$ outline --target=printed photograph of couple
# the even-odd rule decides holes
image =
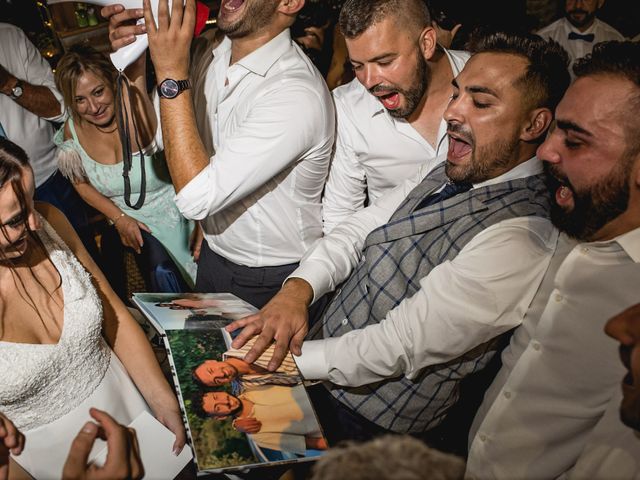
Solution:
[[[180,297],[171,298],[139,294],[138,303],[145,295],[145,310],[161,311],[158,316],[183,317],[182,322],[155,317],[156,323],[174,325],[182,324],[182,329],[164,329],[187,417],[199,470],[210,470],[268,462],[293,461],[321,455],[328,447],[291,353],[275,372],[269,372],[266,367],[272,353],[271,348],[251,365],[242,360],[253,345],[251,341],[240,349],[231,348],[231,336],[221,329],[233,320],[227,316],[234,307],[238,311],[241,306],[235,296],[236,306],[207,294],[208,298]]]

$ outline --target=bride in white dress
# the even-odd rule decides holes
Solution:
[[[13,143],[0,137],[0,411],[12,420],[26,436],[25,450],[15,460],[35,478],[59,478],[72,440],[89,417],[89,407],[96,407],[109,413],[125,426],[144,410],[148,410],[177,436],[173,451],[179,451],[184,446],[186,438],[177,401],[163,376],[151,349],[142,331],[110,287],[64,216],[51,205],[33,203],[34,184],[32,173],[25,153]],[[19,470],[13,464],[10,475],[14,476]]]

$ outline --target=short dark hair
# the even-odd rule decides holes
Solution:
[[[576,61],[573,68],[576,78],[597,75],[609,75],[621,77],[633,83],[639,89],[627,102],[630,122],[625,122],[630,149],[633,154],[640,152],[640,138],[638,138],[638,130],[640,123],[637,118],[637,113],[640,109],[640,43],[628,41],[609,41],[596,44],[593,49],[592,53]]]
[[[421,30],[431,25],[431,17],[424,0],[346,0],[340,13],[339,24],[342,34],[347,38],[351,39],[357,37],[369,28],[390,16],[394,16],[402,21],[403,26],[419,28]]]
[[[221,417],[234,416],[242,410],[242,404],[241,400],[238,407],[229,413],[221,414],[205,411],[203,406],[204,400],[204,396],[209,393],[218,393],[220,392],[225,393],[239,400],[238,397],[224,390],[199,390],[191,395],[191,406],[192,412],[201,418],[217,418]]]
[[[573,67],[574,74],[577,78],[599,74],[607,74],[623,76],[640,88],[640,43],[628,41],[607,41],[595,45],[592,52],[586,56],[577,60]]]
[[[474,35],[468,46],[472,53],[504,53],[516,55],[526,59],[528,63],[525,73],[518,81],[525,93],[526,97],[534,108],[548,108],[553,112],[563,96],[570,83],[570,77],[568,69],[569,59],[567,52],[555,41],[547,41],[534,34],[517,32],[511,33],[501,31],[481,36]]]

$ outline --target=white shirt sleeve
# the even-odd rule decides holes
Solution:
[[[547,220],[535,217],[506,220],[487,229],[474,237],[452,261],[447,261],[439,265],[420,281],[421,289],[390,312],[382,322],[335,338],[304,342],[301,357],[294,357],[303,376],[307,379],[321,379],[345,386],[358,386],[402,375],[413,378],[425,367],[449,361],[504,332],[520,324],[546,271],[557,241],[557,232]]]
[[[210,164],[188,183],[176,196],[176,202],[179,209],[186,218],[200,220],[219,212],[247,196],[308,153],[311,145],[319,144],[318,131],[326,131],[321,127],[327,123],[327,115],[334,115],[325,104],[320,93],[305,85],[292,84],[285,86],[278,85],[265,92],[256,101],[247,116],[226,139],[211,160]],[[329,145],[333,144],[333,133],[323,141]]]
[[[332,291],[346,279],[360,259],[364,243],[368,234],[376,228],[385,224],[412,190],[419,184],[429,171],[426,166],[420,168],[417,174],[412,178],[406,180],[389,192],[380,197],[371,205],[353,214],[334,228],[330,234],[322,238],[304,254],[299,266],[288,278],[302,278],[310,284],[314,293],[314,302],[328,292]]]
[[[57,90],[53,74],[50,66],[37,49],[24,33],[20,30],[16,28],[16,32],[19,36],[18,41],[18,47],[23,53],[17,57],[24,60],[24,77],[21,77],[20,72],[10,72],[17,77],[33,85],[48,87],[60,105],[60,114],[49,118],[45,118],[45,120],[60,122],[64,121],[66,115],[61,93]]]
[[[357,132],[340,99],[335,99],[337,124],[335,149],[323,198],[323,231],[326,236],[337,225],[355,212],[363,208],[366,197],[366,178],[364,169],[356,157],[353,147],[353,141],[352,132]]]

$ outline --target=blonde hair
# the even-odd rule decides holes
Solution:
[[[86,72],[90,72],[96,75],[106,82],[108,88],[115,92],[115,87],[117,72],[110,61],[107,57],[90,46],[86,45],[75,45],[62,57],[58,63],[55,74],[55,80],[57,88],[62,94],[66,106],[76,122],[81,120],[75,108],[75,102],[76,86],[79,78]]]

